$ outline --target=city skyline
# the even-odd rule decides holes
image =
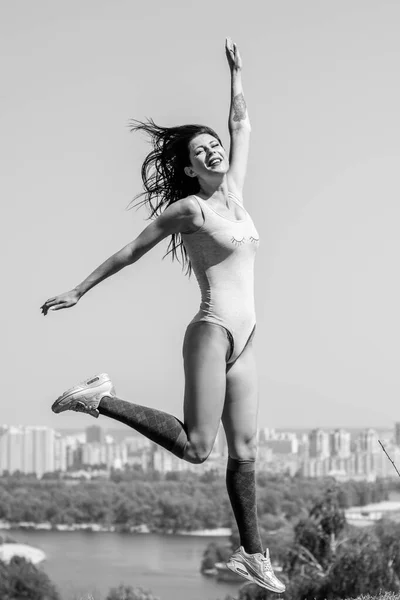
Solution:
[[[112,469],[123,469],[138,466],[144,471],[152,470],[164,473],[171,471],[193,471],[199,474],[215,469],[222,474],[225,472],[228,453],[227,441],[222,427],[219,428],[211,454],[201,466],[182,461],[166,450],[136,432],[116,438],[95,425],[87,427],[84,431],[63,434],[45,426],[38,427],[26,426],[4,426],[0,427],[0,474],[20,472],[41,477],[55,472],[70,477],[97,477],[100,472],[104,477]],[[257,460],[258,470],[273,473],[284,473],[292,476],[298,473],[310,478],[329,476],[341,481],[352,479],[374,481],[377,477],[392,478],[396,476],[391,463],[379,442],[382,438],[395,461],[400,462],[400,422],[396,422],[386,436],[380,436],[377,430],[371,428],[352,432],[346,429],[312,429],[305,433],[287,430],[282,432],[269,428],[261,428],[258,432],[258,445]]]

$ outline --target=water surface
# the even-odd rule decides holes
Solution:
[[[18,531],[7,532],[19,542],[28,544],[41,549],[46,553],[47,559],[41,567],[57,586],[64,600],[87,600],[88,595],[92,594],[95,600],[104,600],[111,587],[117,587],[120,583],[149,589],[162,600],[224,600],[227,594],[236,595],[240,585],[218,582],[212,578],[204,578],[199,571],[203,553],[210,540],[226,542],[227,538],[192,536],[172,536],[111,533],[40,531]]]

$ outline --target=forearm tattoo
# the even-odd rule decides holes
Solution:
[[[233,121],[240,121],[245,119],[246,117],[246,109],[247,111],[246,103],[242,92],[233,98],[233,104],[232,102],[233,110]]]

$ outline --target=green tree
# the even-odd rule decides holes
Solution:
[[[146,590],[140,587],[135,588],[121,584],[116,588],[112,588],[107,595],[106,600],[159,600],[159,598],[153,595],[151,591]]]
[[[390,573],[390,578],[397,582],[400,588],[400,523],[395,523],[389,520],[383,519],[375,527],[374,532],[380,542],[381,552],[384,556],[387,562]]]
[[[20,557],[13,557],[8,565],[0,560],[0,596],[1,600],[14,600],[18,599],[41,600],[61,600],[58,591],[46,574],[36,567],[30,562]]]
[[[204,551],[200,571],[203,572],[208,569],[212,569],[216,563],[221,562],[227,562],[232,552],[231,547],[229,544],[211,542]]]
[[[346,525],[344,514],[340,508],[337,493],[337,488],[331,486],[325,488],[322,495],[314,501],[309,511],[307,518],[300,520],[294,528],[294,546],[288,550],[284,561],[285,571],[289,578],[287,595],[298,600],[309,598],[320,598],[319,594],[322,589],[326,595],[330,591],[324,587],[335,561],[337,548],[345,541],[343,535]]]
[[[281,504],[281,509],[286,519],[290,520],[298,516],[301,512],[302,508],[301,503],[292,500],[286,499],[284,499]]]
[[[254,583],[246,583],[240,587],[239,591],[238,600],[270,600],[274,597],[277,598],[277,595],[261,587]]]
[[[340,537],[346,526],[345,516],[339,505],[337,492],[338,488],[330,487],[325,490],[324,495],[313,504],[306,519],[301,519],[294,528],[295,536],[295,547],[291,553],[290,570],[295,572],[298,562],[309,567],[321,576],[325,573],[331,564],[338,546]]]
[[[268,513],[264,513],[266,514],[261,515],[259,519],[259,523],[260,529],[262,533],[267,532],[271,532],[276,531],[286,525],[286,521],[284,517],[276,516]]]
[[[280,508],[281,500],[280,495],[276,492],[272,491],[268,491],[263,494],[259,494],[257,504],[259,514],[269,513],[275,516],[279,514],[281,510]]]
[[[398,578],[391,569],[386,556],[381,550],[381,545],[378,538],[371,532],[363,532],[356,535],[344,546],[339,551],[327,577],[317,595],[317,600],[351,597],[355,598],[363,594],[378,595],[382,590],[395,592],[400,590]]]

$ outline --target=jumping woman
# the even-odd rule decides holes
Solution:
[[[150,206],[152,221],[137,238],[108,259],[73,290],[47,300],[40,309],[45,316],[49,310],[58,310],[74,306],[84,294],[100,282],[136,261],[162,240],[170,236],[169,250],[177,259],[179,249],[187,272],[194,271],[201,291],[201,302],[199,310],[187,327],[183,343],[183,355],[185,379],[184,406],[184,422],[165,412],[118,399],[108,374],[100,374],[68,390],[54,402],[52,409],[56,414],[70,409],[97,417],[101,414],[124,423],[182,459],[195,464],[203,463],[211,453],[221,419],[226,433],[229,455],[226,474],[227,490],[240,535],[240,546],[230,557],[227,566],[242,577],[276,593],[285,592],[285,586],[273,573],[268,550],[263,551],[257,520],[255,473],[258,397],[256,365],[253,344],[256,320],[254,302],[254,262],[259,236],[250,216],[244,207],[242,193],[246,171],[251,129],[241,82],[242,61],[237,46],[227,38],[225,48],[231,75],[231,101],[229,117],[230,148],[229,159],[218,135],[207,126],[191,125],[160,127],[152,121],[133,123],[132,130],[142,130],[150,136],[153,148],[142,165],[143,203]]]

